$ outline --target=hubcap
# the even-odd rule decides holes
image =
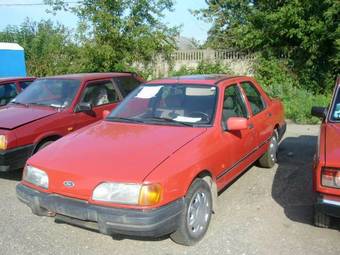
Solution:
[[[275,136],[273,136],[271,140],[269,151],[270,157],[273,162],[276,162],[277,160],[277,141]]]
[[[211,212],[209,199],[207,198],[207,194],[204,192],[200,191],[195,193],[190,203],[188,210],[187,219],[187,223],[189,231],[190,231],[193,236],[198,236],[203,232],[204,232],[207,226]]]

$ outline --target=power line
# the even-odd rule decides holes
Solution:
[[[0,3],[0,6],[6,7],[17,6],[43,6],[48,5],[50,4],[42,3]],[[79,1],[68,1],[63,3],[67,4],[80,4],[83,2]]]

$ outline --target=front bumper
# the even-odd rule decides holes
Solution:
[[[54,194],[49,194],[38,191],[19,183],[16,188],[16,191],[18,199],[29,206],[34,214],[42,216],[54,216],[59,220],[74,225],[87,228],[94,229],[104,234],[110,235],[119,234],[132,236],[155,237],[159,237],[174,232],[178,227],[181,215],[184,209],[184,199],[182,198],[164,206],[154,209],[144,210],[126,209],[107,207],[90,204],[86,201],[74,199]]]
[[[340,197],[336,197],[319,194],[317,196],[315,207],[317,210],[322,212],[327,215],[338,218],[340,218]]]
[[[25,146],[19,147],[12,149],[4,151],[0,151],[0,172],[6,172],[23,168],[24,167],[27,160],[32,154],[34,147],[34,145],[27,145]]]

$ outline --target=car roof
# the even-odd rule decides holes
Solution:
[[[3,78],[0,78],[0,83],[9,82],[20,81],[33,80],[37,78],[34,77],[7,77]]]
[[[115,77],[128,76],[135,75],[135,73],[129,72],[108,72],[106,73],[87,73],[69,74],[61,75],[44,77],[39,79],[71,79],[83,81],[90,80],[102,79]]]
[[[170,84],[178,83],[185,84],[196,84],[215,85],[221,82],[221,81],[238,78],[244,78],[247,76],[234,76],[223,74],[203,74],[201,75],[189,75],[172,77],[155,80],[153,80],[147,83],[148,84],[157,84],[161,83]]]

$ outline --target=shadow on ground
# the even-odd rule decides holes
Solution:
[[[292,221],[313,225],[313,209],[315,194],[313,191],[313,172],[312,168],[313,164],[313,158],[317,144],[317,136],[300,136],[298,137],[289,137],[283,140],[280,145],[278,161],[278,168],[275,175],[272,187],[272,196],[275,201],[284,208],[285,215]],[[340,229],[337,221],[335,221],[334,228]]]
[[[15,181],[21,181],[22,177],[23,170],[21,169],[17,170],[16,170],[8,172],[0,172],[0,179],[5,179]]]

